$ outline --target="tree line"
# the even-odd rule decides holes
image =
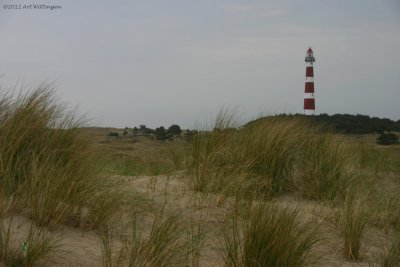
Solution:
[[[390,119],[386,118],[371,117],[367,115],[355,114],[357,115],[347,114],[337,114],[331,115],[324,113],[317,115],[312,116],[308,116],[301,114],[281,114],[275,116],[288,117],[304,117],[317,125],[322,125],[331,130],[338,133],[351,134],[366,134],[373,133],[396,132],[400,132],[400,120],[395,121]]]
[[[390,119],[386,118],[371,117],[367,115],[355,114],[357,115],[345,114],[336,114],[332,115],[324,114],[319,114],[321,115],[312,116],[311,119],[316,122],[325,124],[331,127],[337,132],[351,134],[357,134],[380,133],[394,131],[400,131],[400,120],[395,121]]]

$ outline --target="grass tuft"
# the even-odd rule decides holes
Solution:
[[[187,161],[189,174],[189,183],[194,190],[201,191],[217,191],[232,194],[236,194],[239,190],[242,194],[252,197],[258,196],[267,197],[293,189],[293,173],[298,152],[298,138],[305,129],[299,120],[276,118],[263,119],[241,128],[236,128],[232,114],[221,112],[216,120],[213,130],[200,132],[194,137]]]
[[[241,128],[235,128],[231,114],[221,113],[217,118],[213,130],[201,132],[194,137],[188,158],[189,183],[194,190],[223,192],[233,195],[239,193],[249,198],[258,197],[270,197],[280,193],[293,191],[299,187],[305,197],[328,202],[333,202],[343,199],[347,189],[352,182],[353,178],[349,159],[340,140],[331,134],[321,132],[321,129],[311,128],[308,122],[301,118],[269,117],[254,121]]]
[[[381,266],[384,267],[395,267],[400,266],[400,234],[398,234],[396,238],[393,242],[390,248],[382,255],[381,260]]]
[[[336,137],[332,134],[326,133],[320,133],[309,135],[304,137],[304,152],[299,169],[302,174],[302,187],[303,195],[307,198],[314,199],[331,203],[337,203],[344,199],[347,190],[354,180],[354,176],[351,170],[350,158],[346,155],[343,143]]]
[[[267,203],[268,204],[260,204],[252,208],[245,220],[240,221],[237,216],[233,215],[229,226],[225,228],[223,243],[224,258],[226,266],[283,266],[305,266],[310,260],[310,252],[318,240],[316,231],[302,225],[298,222],[298,209],[280,208],[275,205]]]
[[[185,233],[181,216],[177,214],[165,215],[162,210],[151,221],[151,227],[148,231],[144,225],[138,222],[138,218],[135,218],[128,227],[126,232],[121,235],[119,245],[116,245],[115,234],[109,228],[105,228],[98,233],[102,250],[103,265],[106,266],[155,266],[184,266],[187,262],[190,248],[189,244],[185,241],[184,235]]]
[[[31,223],[28,225],[29,229],[25,229],[25,225],[19,224],[9,218],[8,220],[0,219],[0,263],[3,263],[7,266],[35,266],[44,260],[51,257],[54,258],[60,254],[60,247],[59,240],[55,238],[52,234],[41,228],[37,227]]]
[[[45,229],[55,230],[63,224],[75,219],[82,221],[92,229],[99,227],[118,213],[126,200],[113,193],[106,178],[100,174],[95,166],[96,152],[92,149],[91,142],[80,134],[78,127],[82,122],[73,113],[66,111],[62,105],[58,103],[50,86],[43,84],[36,89],[25,94],[16,95],[12,93],[1,96],[0,107],[0,226],[0,262],[9,265],[31,266],[53,252],[57,244],[51,236],[45,234]],[[27,213],[32,221],[25,240],[18,240],[16,232],[12,230],[17,216],[27,217]],[[25,241],[29,249],[21,255],[20,243]],[[77,226],[83,225],[79,222]]]
[[[366,228],[369,218],[368,214],[361,202],[361,198],[353,188],[346,197],[345,204],[340,216],[339,227],[342,235],[344,239],[344,255],[347,259],[355,261],[359,261],[361,257],[360,252],[364,238],[365,234]]]

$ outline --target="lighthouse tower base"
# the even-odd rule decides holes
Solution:
[[[304,114],[307,115],[315,115],[315,110],[304,110]]]

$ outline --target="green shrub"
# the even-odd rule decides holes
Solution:
[[[380,135],[376,140],[377,144],[384,145],[390,145],[398,143],[399,138],[396,134],[392,133],[384,133],[384,132],[380,134]]]
[[[156,139],[161,140],[166,140],[168,138],[167,133],[167,132],[163,126],[160,127],[155,129],[155,135]]]
[[[180,126],[176,124],[171,125],[168,129],[167,132],[170,135],[180,135],[181,131],[182,133]]]

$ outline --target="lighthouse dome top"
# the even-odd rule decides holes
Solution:
[[[315,62],[315,59],[313,53],[313,51],[310,46],[309,49],[307,51],[305,59],[306,62]]]

